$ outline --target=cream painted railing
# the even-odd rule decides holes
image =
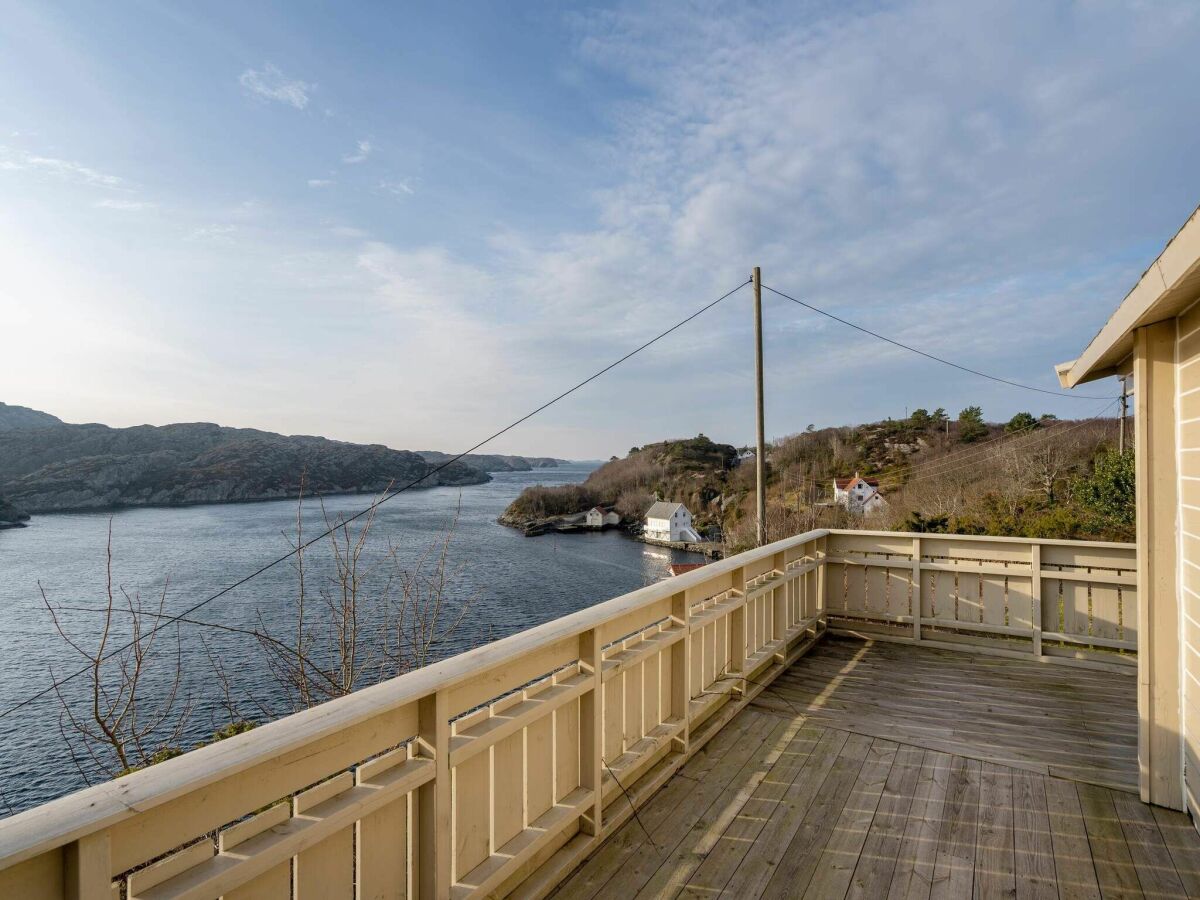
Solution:
[[[964,649],[973,648],[1002,655],[1038,658],[1105,667],[1137,664],[1136,552],[1133,544],[884,532],[830,531],[825,556],[829,626],[837,631],[851,630],[866,636]]]
[[[1118,657],[1135,648],[1131,546],[880,533],[814,531],[706,566],[114,781],[54,801],[0,822],[0,897],[41,898],[255,898],[454,897],[481,894],[544,896],[736,713],[832,626],[871,631],[873,636],[957,647],[967,640],[990,641],[987,652]]]

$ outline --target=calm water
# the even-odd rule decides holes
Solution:
[[[640,544],[613,532],[528,538],[494,522],[508,503],[529,483],[558,484],[581,481],[591,468],[577,465],[523,473],[497,473],[488,485],[411,491],[380,507],[364,559],[379,561],[389,541],[400,559],[410,566],[447,532],[459,510],[450,545],[454,600],[471,603],[470,619],[437,650],[442,656],[512,633],[662,579],[671,561],[699,561],[699,557]],[[94,646],[101,617],[93,610],[102,604],[108,513],[38,515],[29,528],[0,531],[0,711],[48,684],[53,670],[61,675],[82,664],[56,633],[43,603],[38,582],[54,604],[85,608],[61,614],[65,629]],[[112,515],[114,583],[155,603],[167,580],[167,610],[180,611],[288,550],[296,526],[296,504],[279,502],[120,511]],[[280,710],[281,694],[266,675],[262,651],[253,636],[188,625],[179,636],[186,674],[182,691],[192,708],[184,742],[200,740],[228,718],[210,658],[221,660],[240,708],[261,719],[260,708]],[[60,731],[60,704],[53,695],[0,720],[0,812],[23,809],[85,785],[66,751]],[[262,620],[278,634],[295,619],[296,573],[286,562],[205,607],[195,617],[209,623],[252,629]],[[327,499],[324,510],[331,517],[356,512],[370,501],[361,495]],[[320,586],[328,551],[321,546],[310,551],[310,589]],[[305,513],[305,534],[316,535],[325,522],[320,507],[310,502]],[[163,691],[172,679],[162,669],[151,672],[147,692]],[[68,702],[85,701],[86,679],[78,679],[65,691]],[[174,632],[167,630],[162,647],[174,653]]]

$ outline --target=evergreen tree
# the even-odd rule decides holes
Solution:
[[[972,443],[987,435],[988,429],[984,422],[981,408],[977,406],[970,406],[961,411],[958,418],[958,438],[961,443]]]
[[[1012,417],[1005,427],[1005,432],[1010,433],[1028,431],[1037,428],[1039,424],[1039,420],[1035,419],[1030,412],[1019,412]]]

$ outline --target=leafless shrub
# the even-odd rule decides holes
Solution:
[[[328,532],[326,564],[314,573],[303,533],[303,494],[298,501],[295,536],[288,538],[296,552],[293,567],[298,578],[294,621],[286,630],[272,629],[260,611],[255,635],[269,672],[293,711],[350,693],[365,684],[391,677],[426,664],[436,647],[448,640],[462,623],[470,602],[455,593],[462,570],[451,567],[450,545],[459,520],[457,510],[444,535],[423,552],[412,565],[406,565],[390,540],[381,552],[369,552],[376,516],[374,508],[357,522],[332,518],[321,504]]]
[[[53,603],[39,581],[41,596],[59,637],[86,663],[87,702],[72,701],[58,685],[55,690],[60,709],[59,728],[74,764],[86,782],[115,777],[180,752],[177,747],[190,713],[191,702],[179,696],[183,673],[178,621],[174,626],[173,646],[164,652],[158,640],[169,629],[156,627],[163,617],[168,588],[165,581],[156,603],[144,603],[139,592],[113,585],[112,523],[109,519],[106,549],[105,600],[102,623],[95,637],[82,638],[71,635],[61,616],[68,607]],[[167,667],[165,690],[159,680],[152,693],[147,687]]]

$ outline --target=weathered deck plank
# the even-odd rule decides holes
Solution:
[[[786,672],[656,795],[558,889],[557,897],[888,898],[892,900],[932,900],[939,897],[1092,898],[1115,896],[1200,897],[1200,838],[1185,815],[1142,805],[1135,795],[1111,786],[1136,782],[1136,723],[1131,679],[1118,675],[922,648],[828,639]]]

